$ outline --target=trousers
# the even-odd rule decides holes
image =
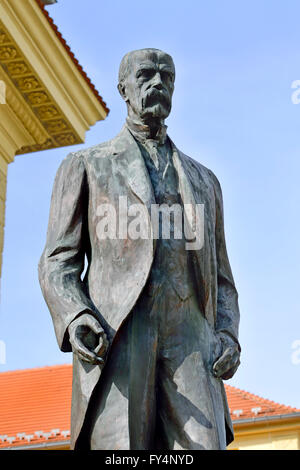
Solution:
[[[220,379],[215,378],[211,372],[213,363],[220,353],[220,346],[213,330],[199,309],[195,295],[182,301],[169,284],[156,291],[155,296],[145,294],[141,296],[130,315],[120,329],[110,352],[99,382],[94,391],[90,408],[90,431],[89,440],[91,449],[106,450],[132,450],[173,449],[194,450],[226,449],[226,441],[223,401],[220,386]]]

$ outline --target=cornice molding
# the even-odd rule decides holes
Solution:
[[[0,104],[0,114],[3,114],[3,111],[7,111],[6,107],[10,108],[11,112],[20,122],[20,128],[22,128],[28,132],[29,144],[43,144],[50,136],[33,111],[27,103],[8,75],[1,66],[0,68],[0,78],[5,84],[5,104]],[[1,123],[5,122],[3,118]],[[7,129],[8,133],[11,129]]]

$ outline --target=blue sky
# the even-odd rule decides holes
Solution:
[[[292,103],[292,82],[300,78],[300,33],[299,22],[300,6],[298,1],[254,0],[245,2],[216,0],[202,1],[153,0],[149,3],[138,1],[60,0],[47,9],[110,109],[108,118],[92,127],[83,145],[19,156],[9,165],[4,254],[1,287],[0,339],[6,342],[7,364],[0,364],[1,371],[71,362],[71,355],[59,352],[50,316],[38,285],[37,266],[45,241],[51,193],[55,173],[61,161],[69,152],[105,141],[117,134],[124,122],[126,110],[117,90],[118,66],[123,55],[130,50],[145,47],[161,48],[172,55],[176,66],[176,79],[172,113],[167,121],[169,134],[179,148],[214,171],[223,187],[226,236],[231,265],[239,293],[241,314],[240,337],[242,348],[241,366],[230,384],[276,401],[300,408],[300,353],[292,349],[293,342],[300,340],[299,266],[300,194],[300,106]]]

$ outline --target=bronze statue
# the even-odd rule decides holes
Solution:
[[[71,440],[74,449],[185,449],[225,449],[234,437],[222,379],[230,379],[239,366],[240,346],[238,340],[239,311],[238,298],[227,255],[224,234],[222,196],[218,180],[211,171],[178,150],[166,131],[164,121],[170,113],[175,77],[174,63],[169,55],[157,49],[143,49],[128,53],[121,61],[118,89],[127,106],[128,116],[120,134],[110,141],[68,155],[59,168],[54,184],[46,246],[39,264],[39,277],[42,290],[52,316],[58,342],[62,351],[73,351],[73,382]],[[195,235],[195,215],[199,206],[203,208],[203,239],[200,245],[186,245]],[[168,236],[162,236],[163,214],[169,213],[174,209]],[[159,214],[158,232],[153,230],[152,207],[164,208]],[[124,224],[124,208],[129,221],[135,220],[129,231]],[[178,236],[177,221],[184,223],[185,235]],[[87,269],[83,278],[85,256],[87,260]],[[140,211],[138,220],[133,218]],[[189,215],[188,206],[193,208]]]

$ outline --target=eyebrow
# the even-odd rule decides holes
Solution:
[[[171,65],[164,64],[160,64],[160,67],[159,65],[160,70],[164,71],[168,71],[173,73],[174,75],[174,71],[173,67],[169,66]]]
[[[139,63],[137,70],[150,69],[155,68],[155,64],[151,63],[153,64],[149,63],[141,63],[140,65]]]
[[[137,72],[141,70],[149,70],[156,69],[157,67],[157,65],[152,63],[143,63],[139,65],[137,69]],[[167,71],[172,73],[173,75],[174,73],[174,68],[167,64],[158,64],[158,67],[160,71]]]

